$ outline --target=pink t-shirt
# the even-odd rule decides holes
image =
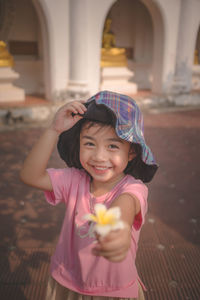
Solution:
[[[63,169],[48,169],[53,188],[52,192],[45,191],[45,195],[48,202],[54,206],[63,201],[66,207],[65,215],[58,243],[54,254],[51,260],[51,274],[54,279],[62,285],[72,290],[82,294],[98,296],[117,297],[128,297],[133,298],[138,296],[138,276],[135,264],[137,246],[141,227],[144,222],[144,218],[147,210],[147,197],[148,191],[146,186],[139,180],[134,179],[131,175],[127,175],[109,192],[102,196],[94,198],[90,193],[90,178],[84,170],[80,170],[73,168],[67,168]],[[110,262],[104,258],[95,256],[90,252],[94,246],[95,237],[92,228],[92,224],[82,218],[86,214],[91,213],[91,203],[104,203],[108,208],[114,199],[122,193],[129,193],[134,195],[139,199],[141,207],[141,212],[135,219],[132,229],[132,233],[131,246],[126,257],[122,262],[116,263]]]

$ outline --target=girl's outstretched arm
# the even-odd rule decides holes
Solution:
[[[120,207],[121,211],[121,219],[124,221],[125,227],[122,229],[110,232],[108,235],[103,238],[99,237],[98,240],[99,241],[96,245],[93,250],[93,255],[99,255],[103,256],[109,260],[113,262],[119,262],[125,259],[127,253],[130,247],[131,239],[131,228],[134,221],[135,216],[139,213],[140,209],[140,203],[138,199],[129,194],[123,194],[113,201],[112,206],[116,206]]]
[[[85,106],[83,105],[83,101],[74,101],[68,103],[59,109],[55,116],[53,121],[49,128],[45,130],[42,135],[36,143],[26,158],[20,173],[20,177],[23,182],[29,185],[40,189],[45,190],[52,191],[52,185],[48,174],[46,170],[48,162],[56,144],[60,133],[71,128],[78,121],[82,118],[79,114],[83,114],[86,110]]]

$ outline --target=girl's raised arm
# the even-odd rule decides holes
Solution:
[[[45,131],[36,143],[30,152],[25,160],[22,168],[20,174],[21,179],[24,183],[37,188],[50,191],[52,190],[51,182],[48,174],[46,170],[48,162],[58,138],[58,133],[50,128]]]
[[[40,189],[45,190],[52,191],[52,185],[48,174],[46,170],[48,162],[56,144],[57,143],[59,134],[64,131],[69,129],[79,121],[82,117],[77,114],[83,114],[87,110],[81,101],[74,101],[69,103],[68,103],[59,109],[55,116],[53,121],[49,128],[45,130],[42,135],[36,143],[26,158],[20,173],[20,177],[23,182],[29,185]]]

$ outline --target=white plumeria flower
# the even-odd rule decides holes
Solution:
[[[120,220],[121,215],[121,211],[119,207],[113,207],[109,209],[108,210],[104,204],[96,204],[94,207],[95,214],[88,214],[84,216],[84,219],[96,223],[94,226],[94,231],[98,234],[102,236],[106,236],[110,231],[124,228],[124,222]]]

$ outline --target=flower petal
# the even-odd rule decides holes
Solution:
[[[112,226],[112,230],[116,230],[125,228],[125,225],[123,221],[119,221],[114,225]]]
[[[98,203],[96,205],[95,203],[94,210],[96,215],[98,215],[100,213],[105,213],[107,210],[106,206],[104,204]]]
[[[112,229],[112,226],[108,225],[104,225],[104,226],[96,224],[94,227],[94,231],[98,234],[102,236],[106,236]]]
[[[109,209],[108,209],[104,215],[103,217],[102,215],[101,222],[99,222],[103,225],[109,224],[111,225],[115,225],[115,223],[120,219],[121,211],[120,213],[120,208],[118,207],[114,207]]]
[[[120,219],[121,215],[121,212],[120,207],[116,207],[118,206],[114,207],[111,207],[108,211],[114,214],[116,218],[116,219]]]
[[[104,217],[107,210],[106,206],[103,204],[96,204],[94,208],[97,219],[98,224],[100,224],[104,225]]]
[[[91,214],[87,214],[83,216],[84,219],[89,221],[98,222],[97,217],[95,215]]]
[[[105,205],[99,203],[94,206],[95,214],[96,215],[90,214],[84,215],[84,219],[96,223],[94,227],[94,231],[98,234],[102,236],[104,236],[108,234],[111,230],[115,230],[124,228],[124,222],[120,220],[121,212],[119,207],[113,207],[109,209],[107,209]]]

